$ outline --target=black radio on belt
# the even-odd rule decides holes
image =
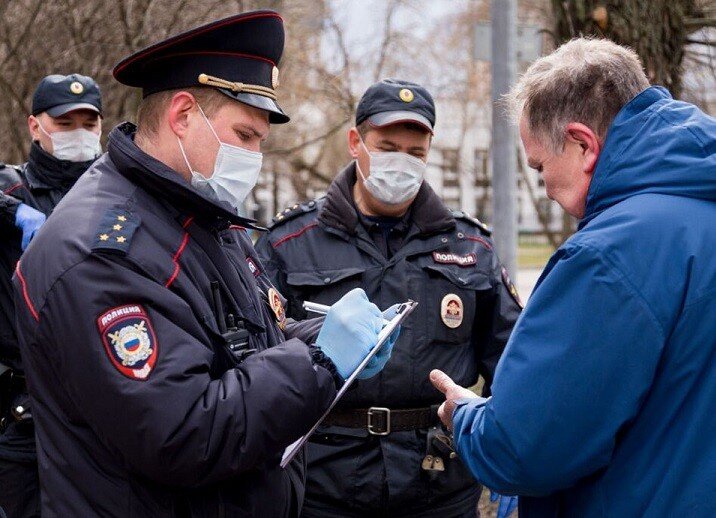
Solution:
[[[223,304],[221,298],[220,287],[218,281],[212,281],[211,286],[212,294],[219,331],[225,341],[226,346],[237,359],[238,361],[242,361],[257,350],[249,348],[249,338],[250,334],[241,319],[236,319],[233,314],[224,315]]]

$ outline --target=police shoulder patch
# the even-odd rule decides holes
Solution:
[[[110,360],[119,372],[131,379],[138,380],[146,380],[156,364],[158,349],[158,343],[150,320],[142,305],[134,304],[129,304],[108,309],[98,317],[97,324],[106,352]]]
[[[467,213],[463,211],[456,210],[452,212],[453,217],[467,222],[473,226],[478,227],[483,234],[487,236],[491,236],[492,232],[491,228],[477,218],[471,216]]]
[[[121,208],[114,208],[108,210],[102,218],[95,234],[92,250],[112,250],[127,253],[129,249],[133,235],[141,222],[139,216]]]
[[[315,199],[308,202],[294,205],[276,214],[272,219],[271,223],[267,228],[272,229],[305,213],[312,212],[318,208],[318,203]]]

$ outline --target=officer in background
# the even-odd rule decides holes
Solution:
[[[359,289],[342,298],[322,320],[297,323],[285,317],[284,300],[269,282],[244,229],[256,229],[253,221],[237,216],[237,209],[257,180],[262,161],[261,142],[268,136],[270,125],[290,120],[276,102],[277,66],[283,50],[284,28],[278,13],[261,11],[226,18],[172,37],[126,58],[113,69],[118,82],[144,90],[136,126],[125,122],[110,133],[107,153],[82,177],[23,255],[14,277],[19,337],[36,422],[43,516],[297,516],[303,497],[305,466],[301,455],[285,470],[278,467],[283,450],[313,426],[343,382],[377,341],[383,316]],[[366,376],[377,373],[390,356],[390,344],[368,363]]]
[[[521,309],[516,293],[496,255],[489,231],[482,223],[460,211],[449,211],[424,179],[435,121],[434,99],[423,86],[403,81],[385,80],[370,86],[357,105],[356,126],[348,131],[348,146],[354,161],[335,178],[324,198],[301,204],[276,216],[269,232],[256,245],[273,282],[288,299],[288,315],[301,319],[303,300],[331,304],[357,286],[363,287],[372,301],[385,308],[397,300],[414,299],[420,304],[403,329],[391,361],[377,378],[358,383],[313,437],[308,448],[309,473],[304,517],[359,516],[474,516],[480,489],[453,451],[450,438],[435,414],[442,397],[427,378],[430,370],[440,365],[467,386],[475,384],[481,374],[486,381],[484,392],[489,393],[494,370]],[[503,515],[516,503],[503,499]]]
[[[0,169],[0,285],[0,420],[0,506],[11,516],[37,516],[39,512],[39,492],[33,423],[20,360],[15,328],[15,315],[11,279],[18,259],[34,235],[63,197],[100,154],[101,117],[102,107],[99,87],[92,78],[78,74],[46,76],[39,84],[33,96],[31,114],[27,120],[32,141],[28,162],[19,166],[3,165]]]

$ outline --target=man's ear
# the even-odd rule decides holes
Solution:
[[[40,141],[40,132],[39,121],[35,116],[31,115],[28,118],[28,127],[31,137],[32,141]]]
[[[168,121],[170,128],[178,137],[182,138],[186,135],[189,124],[189,120],[191,115],[195,110],[197,103],[193,95],[184,91],[179,91],[171,99],[167,113]]]
[[[353,127],[349,129],[347,136],[348,138],[349,153],[353,159],[357,159],[360,146],[360,142],[361,138],[356,127]]]
[[[566,125],[566,141],[578,144],[582,150],[583,160],[583,171],[588,174],[592,174],[596,165],[601,149],[601,144],[600,140],[594,131],[586,125],[576,122],[572,122]]]

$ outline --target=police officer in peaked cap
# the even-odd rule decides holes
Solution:
[[[0,489],[0,506],[12,517],[38,516],[41,508],[32,410],[26,388],[15,329],[15,310],[11,279],[22,252],[56,206],[80,177],[101,153],[102,104],[99,86],[92,78],[77,73],[68,75],[53,74],[42,79],[33,94],[32,109],[27,121],[32,142],[27,162],[21,165],[0,165]]]
[[[324,319],[298,322],[285,317],[284,298],[269,280],[245,231],[257,228],[253,221],[237,216],[237,208],[256,181],[261,165],[261,142],[268,136],[270,124],[289,121],[277,102],[278,64],[283,48],[283,23],[277,12],[261,11],[236,15],[180,34],[129,56],[114,68],[116,80],[144,91],[136,125],[124,122],[110,133],[108,151],[75,186],[21,259],[14,280],[21,344],[37,427],[43,516],[297,516],[303,498],[305,473],[302,455],[284,470],[278,466],[283,450],[305,433],[325,410],[339,387],[376,342],[383,315],[361,290],[352,291],[336,303]],[[390,356],[390,343],[369,362],[364,377],[378,373]]]
[[[381,308],[408,298],[420,302],[412,316],[406,321],[390,362],[376,378],[360,382],[338,405],[309,443],[307,488],[304,517],[361,516],[474,516],[480,488],[454,452],[449,432],[441,426],[436,411],[443,398],[427,378],[430,371],[438,366],[467,386],[475,384],[480,374],[486,381],[484,392],[489,393],[495,368],[521,310],[517,294],[496,255],[489,230],[477,220],[445,206],[424,178],[436,120],[434,100],[425,87],[408,81],[387,79],[368,87],[357,106],[355,126],[348,131],[348,151],[354,160],[334,179],[324,198],[305,203],[276,216],[270,231],[256,244],[272,281],[289,298],[288,315],[301,317],[303,300],[330,304],[360,285]],[[507,516],[516,499],[502,497],[502,514]]]

